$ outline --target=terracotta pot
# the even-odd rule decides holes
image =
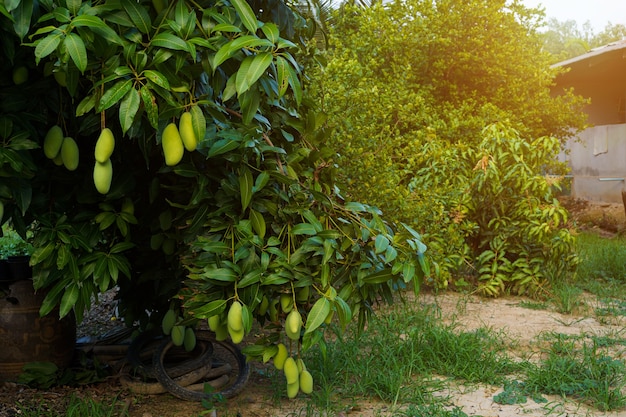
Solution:
[[[20,280],[10,285],[3,299],[0,299],[0,381],[16,381],[26,363],[33,362],[53,362],[61,369],[65,368],[71,363],[74,351],[76,339],[76,325],[75,318],[71,314],[60,320],[57,308],[45,317],[40,317],[39,309],[45,296],[43,291],[34,292],[31,280]]]

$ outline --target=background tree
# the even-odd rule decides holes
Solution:
[[[541,31],[545,50],[551,54],[553,62],[558,62],[581,55],[587,52],[591,49],[616,41],[621,40],[626,38],[626,26],[619,24],[614,24],[608,23],[602,31],[595,33],[589,21],[579,27],[576,21],[572,20],[561,22],[553,18],[549,20],[545,29]]]
[[[470,172],[478,161],[462,162],[484,139],[484,128],[495,123],[505,123],[512,140],[533,142],[535,138],[550,136],[563,143],[572,131],[584,127],[581,99],[569,94],[557,97],[551,96],[550,87],[557,70],[550,68],[551,56],[543,51],[538,30],[542,23],[542,14],[515,1],[506,2],[441,0],[437,2],[414,0],[364,8],[346,5],[337,11],[331,33],[331,47],[327,52],[328,66],[319,72],[319,93],[328,117],[326,126],[331,132],[330,141],[338,153],[339,178],[348,195],[378,206],[390,217],[415,225],[429,239],[431,252],[440,269],[440,285],[445,285],[451,277],[450,272],[470,265],[469,272],[475,274],[474,262],[484,249],[471,243],[482,226],[473,220],[466,222],[470,204],[479,206],[469,211],[492,210],[467,200],[473,179]],[[547,166],[555,166],[555,152],[543,153],[543,161],[531,166],[532,175],[542,175]],[[492,212],[495,218],[505,215]],[[547,204],[556,204],[550,197]]]

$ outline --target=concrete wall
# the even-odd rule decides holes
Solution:
[[[621,191],[626,189],[626,123],[595,126],[584,131],[576,137],[569,140],[566,147],[570,151],[560,155],[560,159],[568,161],[571,170],[572,180],[571,197],[600,202],[615,203],[622,203]]]

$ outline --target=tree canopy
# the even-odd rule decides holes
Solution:
[[[467,223],[469,213],[493,209],[467,200],[475,180],[471,171],[479,161],[466,160],[487,137],[485,128],[493,124],[508,126],[503,131],[514,143],[522,140],[544,146],[537,138],[552,137],[562,144],[573,131],[584,127],[583,100],[570,93],[553,97],[550,87],[558,69],[551,68],[552,57],[542,49],[542,40],[538,31],[544,15],[538,10],[526,8],[518,1],[408,0],[362,7],[349,5],[339,8],[333,18],[327,66],[319,72],[319,92],[324,111],[328,114],[327,129],[331,131],[330,142],[337,150],[340,184],[349,196],[378,206],[393,219],[410,223],[425,233],[443,270],[473,263],[484,250],[470,242],[482,227],[475,217]],[[547,166],[554,166],[558,147],[550,145],[541,162],[525,168],[538,177],[544,174]],[[497,163],[497,156],[488,154],[485,164]],[[546,204],[554,204],[550,196],[539,193]],[[508,189],[512,195],[522,196],[524,191]],[[495,217],[510,216],[493,211]]]

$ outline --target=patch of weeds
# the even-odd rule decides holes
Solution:
[[[610,299],[603,299],[602,302],[602,307],[597,307],[595,310],[596,315],[603,317],[610,316],[626,316],[626,301],[622,300]]]
[[[493,397],[494,402],[500,404],[505,405],[524,404],[529,396],[537,403],[547,403],[547,399],[535,392],[532,392],[526,388],[526,385],[522,382],[515,380],[504,382],[503,391]]]
[[[578,308],[583,306],[582,296],[583,290],[577,286],[567,283],[559,283],[552,286],[553,297],[553,301],[558,312],[564,314],[571,314]]]
[[[595,345],[599,347],[607,347],[618,346],[618,345],[622,346],[626,346],[626,338],[616,338],[605,335],[603,336],[590,336],[590,338]]]
[[[577,238],[577,247],[580,263],[577,268],[578,286],[600,297],[625,298],[626,290],[623,284],[626,279],[626,237],[604,238],[594,234],[583,232]]]
[[[469,416],[458,407],[451,408],[447,408],[439,404],[429,404],[427,405],[410,405],[404,410],[398,412],[397,415],[404,417],[467,417]]]
[[[626,397],[621,393],[626,384],[625,380],[626,368],[623,362],[599,352],[596,345],[583,344],[582,349],[576,349],[573,344],[553,345],[548,353],[548,357],[536,365],[529,365],[525,384],[529,392],[537,392],[548,394],[564,395],[582,399],[602,411],[616,410],[622,408],[626,405]]]
[[[550,306],[545,302],[531,301],[525,300],[521,300],[518,304],[520,307],[533,310],[547,310]]]

